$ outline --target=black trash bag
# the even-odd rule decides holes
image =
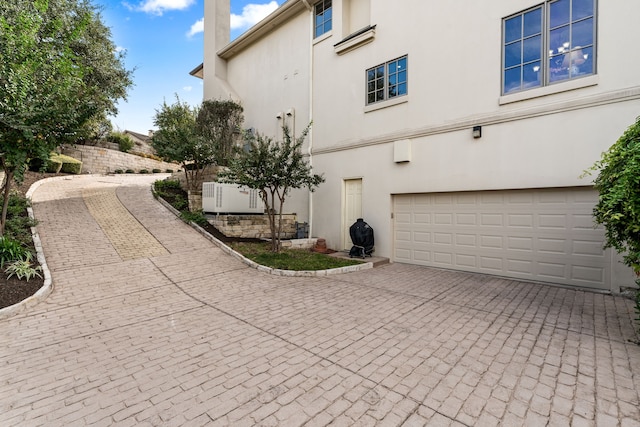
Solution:
[[[358,218],[356,222],[349,228],[350,236],[354,246],[351,249],[349,253],[350,257],[359,257],[364,259],[367,255],[371,257],[374,250],[374,231],[362,218]]]

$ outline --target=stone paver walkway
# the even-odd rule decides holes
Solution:
[[[623,298],[484,276],[395,264],[361,272],[322,277],[279,277],[258,272],[225,254],[154,201],[148,189],[153,177],[81,177],[44,183],[32,196],[38,228],[54,283],[54,291],[44,302],[0,322],[0,426],[146,426],[249,425],[278,426],[425,425],[640,426],[640,347],[628,341],[638,339],[633,329],[633,303]]]

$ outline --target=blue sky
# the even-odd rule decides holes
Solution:
[[[118,48],[126,52],[125,62],[127,69],[135,69],[133,77],[134,85],[129,91],[127,101],[121,101],[118,106],[119,114],[111,119],[115,129],[133,131],[146,134],[148,130],[153,129],[153,116],[164,100],[171,104],[175,99],[175,94],[192,105],[199,105],[202,100],[202,81],[189,75],[190,71],[203,61],[203,26],[204,2],[213,0],[93,0],[94,4],[102,8],[102,21],[112,30],[112,39]],[[231,39],[235,38],[277,8],[285,0],[231,0]]]

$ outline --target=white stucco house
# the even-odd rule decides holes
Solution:
[[[505,0],[457,3],[426,0],[290,0],[237,39],[230,41],[230,0],[206,0],[204,62],[191,73],[204,79],[204,98],[237,99],[245,108],[245,125],[267,135],[277,136],[283,123],[298,131],[314,121],[306,149],[316,173],[323,173],[326,180],[313,195],[298,191],[287,208],[311,224],[312,235],[325,238],[330,248],[349,249],[348,227],[360,216],[375,229],[376,254],[400,262],[611,291],[633,284],[632,274],[612,251],[602,249],[604,230],[594,228],[591,212],[598,198],[589,178],[580,177],[640,114],[640,55],[634,53],[632,40],[640,40],[640,2],[592,0]]]

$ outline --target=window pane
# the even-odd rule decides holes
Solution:
[[[376,101],[380,101],[384,99],[384,91],[382,90],[378,90],[376,93]]]
[[[526,37],[537,34],[541,33],[542,23],[542,10],[543,9],[539,8],[532,11],[528,12],[524,14],[524,32],[523,36]]]
[[[549,59],[549,82],[554,82],[567,79],[569,78],[569,68],[562,65],[564,61],[565,55],[559,55]]]
[[[397,76],[396,74],[393,74],[389,75],[389,84],[391,85],[395,85],[397,82]]]
[[[586,17],[593,16],[594,10],[594,0],[573,0],[572,11],[572,19],[575,21]]]
[[[382,78],[378,78],[376,82],[376,88],[379,89],[384,87],[384,80]]]
[[[372,69],[367,71],[367,80],[370,81],[375,80],[376,76],[375,74],[375,70]]]
[[[553,54],[562,54],[570,49],[569,26],[566,26],[550,31],[549,49],[553,51]]]
[[[367,102],[368,104],[376,102],[375,101],[375,93],[369,93],[368,95]]]
[[[558,0],[551,3],[550,6],[550,28],[553,28],[570,23],[570,0]]]
[[[542,44],[542,40],[541,36],[536,36],[524,40],[523,47],[523,63],[525,63],[541,59]]]
[[[397,61],[393,61],[388,64],[388,72],[389,74],[394,73],[396,73],[398,69]]]
[[[575,23],[572,27],[572,37],[573,47],[588,46],[593,44],[593,35],[594,31],[593,18],[591,18]]]
[[[521,67],[517,67],[512,69],[506,70],[504,73],[504,94],[521,89]]]
[[[406,58],[402,58],[397,61],[398,67],[398,71],[405,70],[407,67],[407,58],[405,57]]]
[[[536,87],[541,85],[541,63],[540,61],[528,64],[523,68],[523,88],[529,88]]]
[[[521,50],[521,42],[518,42],[505,46],[505,56],[504,60],[505,62],[504,67],[509,68],[516,65],[521,64],[522,57]]]
[[[405,71],[401,71],[403,72],[398,73],[398,81],[401,82],[406,82],[407,80],[407,72]]]
[[[407,85],[406,83],[402,83],[397,86],[397,94],[400,95],[406,95],[407,93]]]
[[[396,96],[397,96],[396,86],[390,86],[388,92],[388,98],[392,98]]]
[[[504,38],[504,42],[507,43],[517,40],[521,38],[522,30],[522,15],[517,16],[512,18],[505,21],[505,25],[504,32],[505,30]]]
[[[590,48],[585,48],[581,49],[582,55],[583,63],[579,65],[579,74],[582,75],[592,74],[595,72],[594,67],[594,58],[593,47],[588,47]]]

